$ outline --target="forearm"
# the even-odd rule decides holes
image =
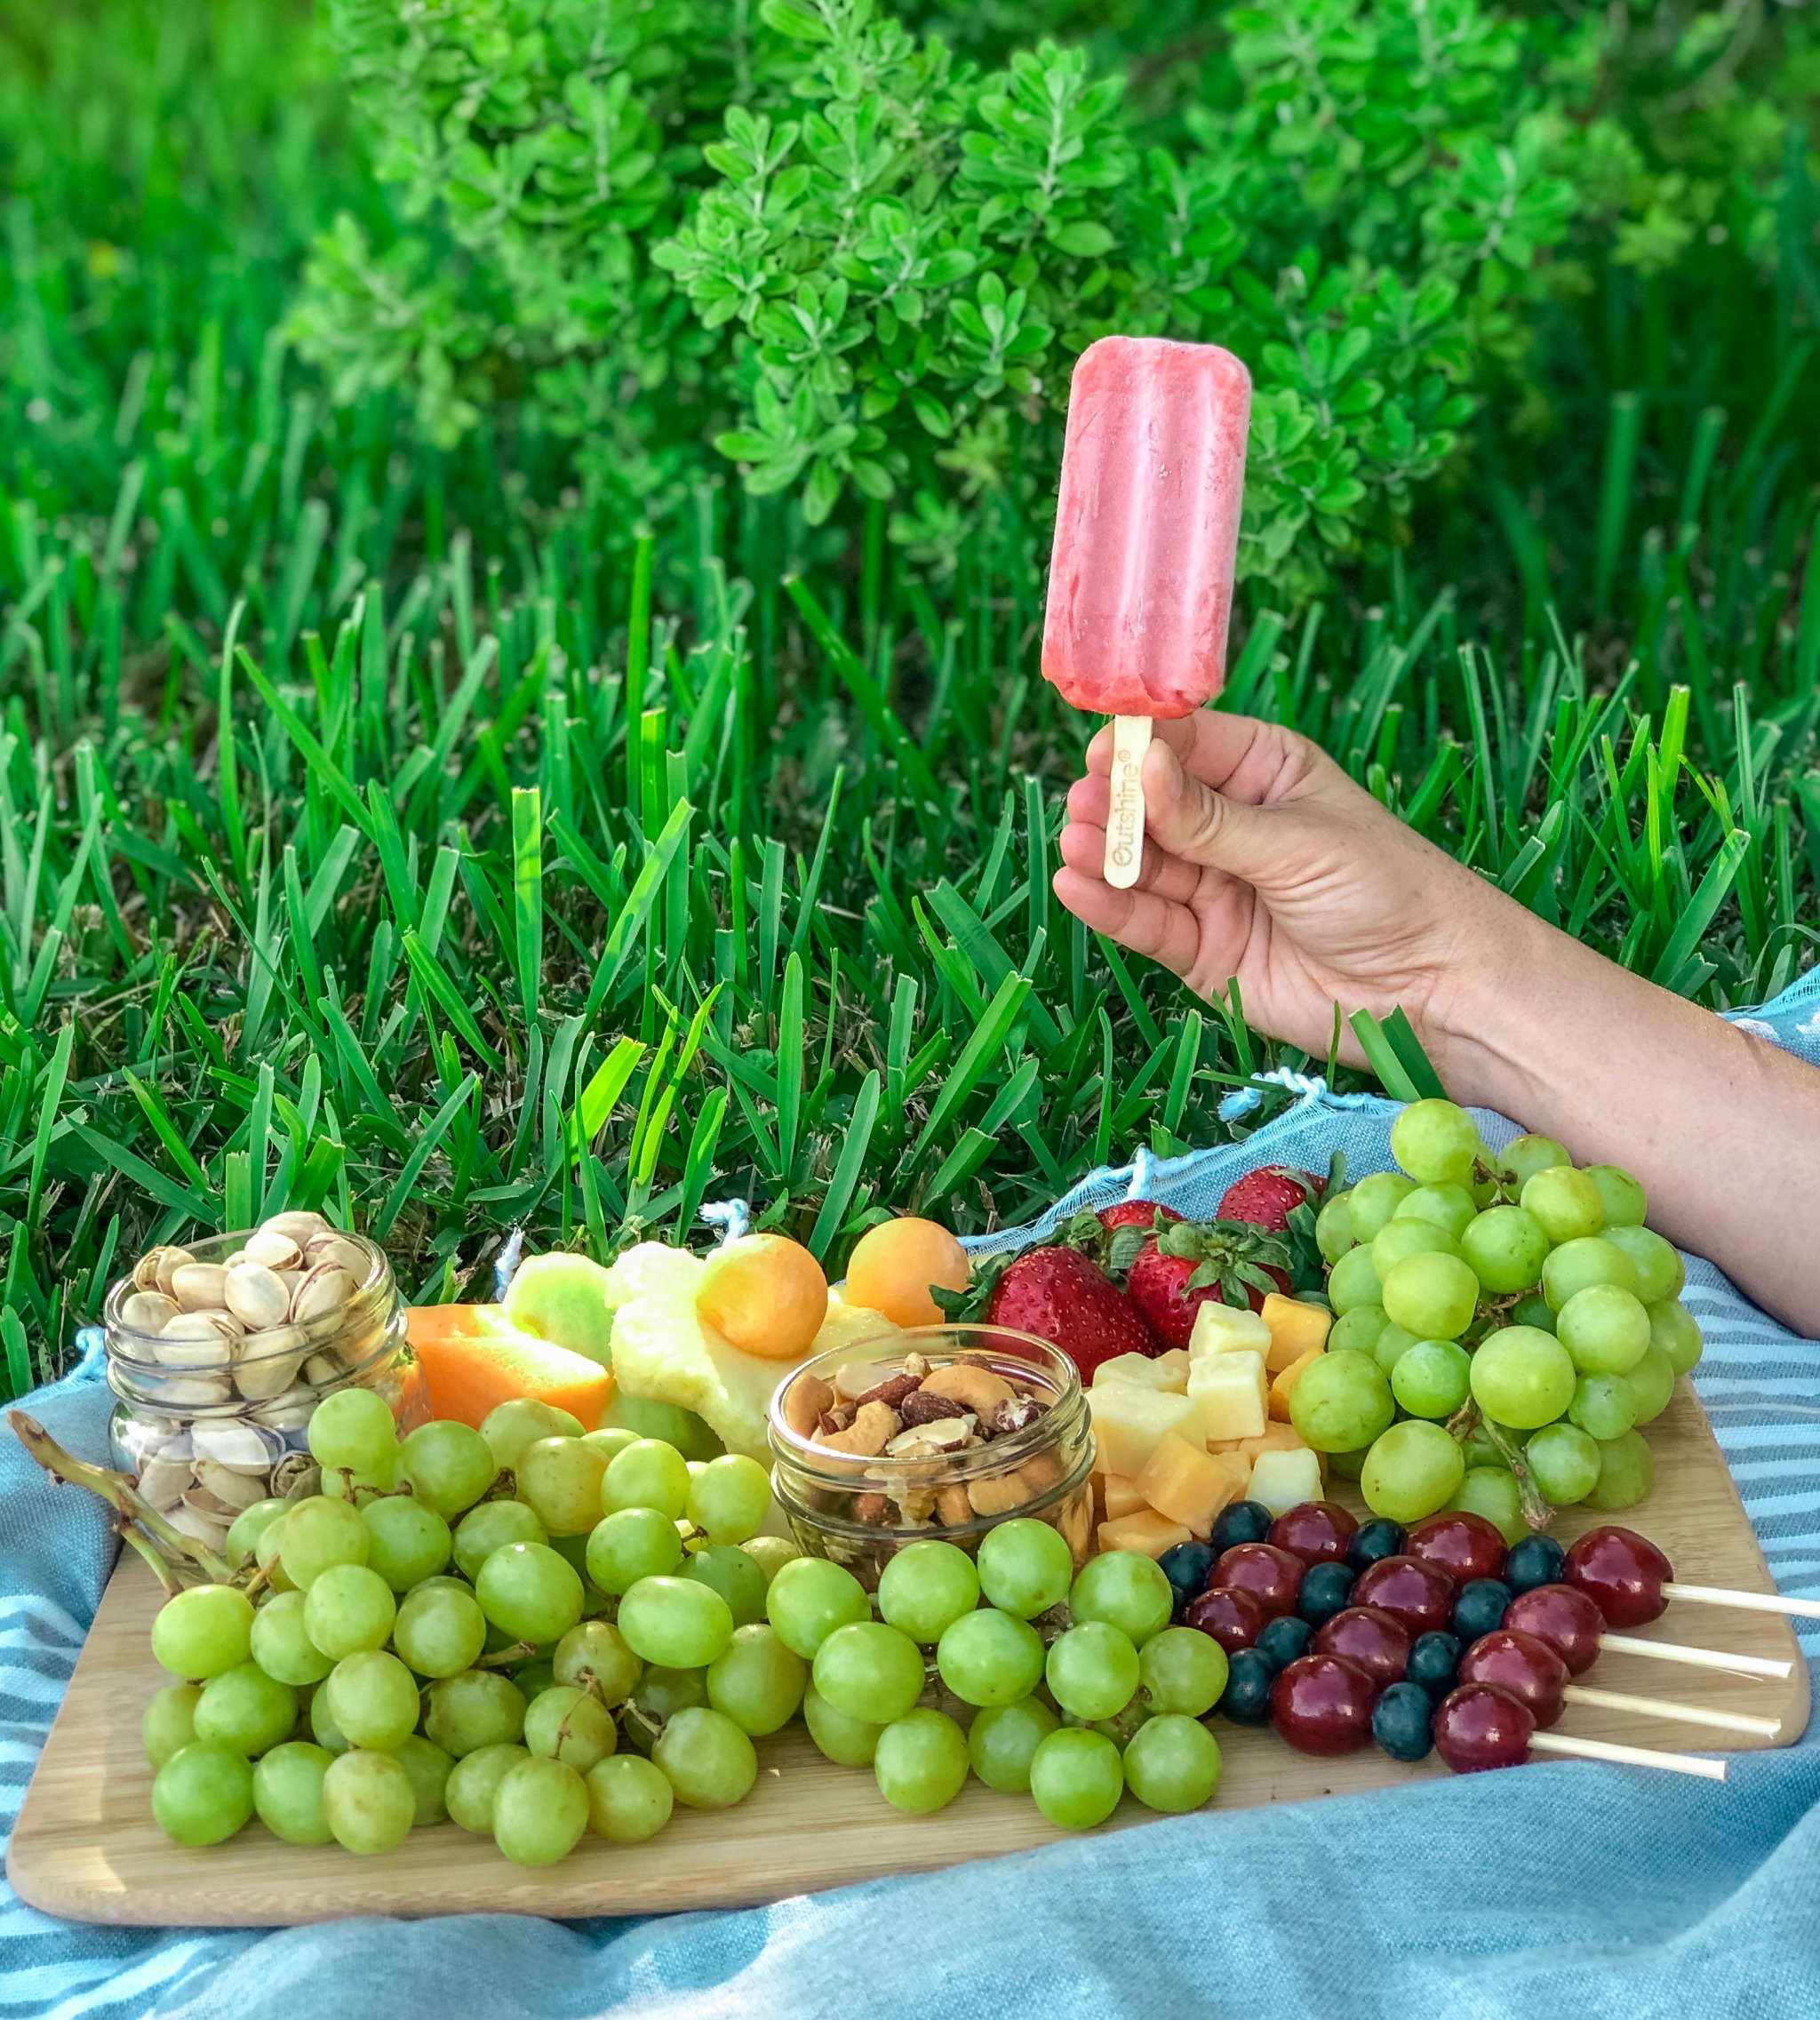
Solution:
[[[1563,1143],[1577,1162],[1616,1162],[1634,1172],[1649,1194],[1651,1223],[1680,1245],[1708,1256],[1765,1309],[1806,1337],[1820,1337],[1820,1275],[1812,1264],[1820,1219],[1820,1070],[1626,971],[1512,905],[1496,908],[1497,951],[1480,972],[1463,978],[1435,1006],[1432,1048],[1451,1096],[1497,1110]]]

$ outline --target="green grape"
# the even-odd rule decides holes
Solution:
[[[1140,1678],[1139,1655],[1127,1636],[1103,1622],[1089,1620],[1068,1629],[1050,1647],[1044,1674],[1051,1696],[1063,1710],[1088,1721],[1109,1719],[1123,1709],[1138,1689]]]
[[[1397,1264],[1416,1254],[1434,1253],[1459,1256],[1459,1243],[1441,1225],[1418,1217],[1402,1219],[1393,1217],[1370,1244],[1373,1269],[1381,1285]]]
[[[1361,1179],[1345,1196],[1349,1199],[1352,1233],[1356,1242],[1369,1246],[1404,1199],[1417,1189],[1415,1182],[1397,1172],[1378,1172]]]
[[[938,1666],[943,1681],[955,1696],[976,1707],[1008,1704],[1028,1694],[1043,1674],[1044,1651],[1041,1639],[1026,1622],[991,1609],[982,1609],[962,1616],[945,1631],[937,1646]]]
[[[1329,1196],[1317,1214],[1315,1230],[1316,1243],[1325,1262],[1330,1265],[1356,1244],[1357,1236],[1353,1234],[1349,1191]]]
[[[711,1545],[738,1545],[754,1536],[770,1513],[771,1493],[770,1479],[764,1467],[745,1455],[729,1455],[708,1462],[690,1481],[685,1511],[690,1521],[707,1533]]]
[[[494,1744],[479,1748],[453,1763],[443,1793],[450,1819],[459,1828],[476,1836],[492,1835],[494,1803],[499,1783],[512,1768],[531,1757],[526,1748],[515,1744]]]
[[[1410,1103],[1398,1115],[1391,1127],[1391,1148],[1398,1164],[1420,1185],[1463,1185],[1470,1178],[1480,1146],[1478,1128],[1465,1110],[1445,1099],[1429,1098]]]
[[[395,1650],[418,1675],[432,1679],[450,1678],[471,1668],[484,1649],[487,1623],[478,1602],[467,1589],[438,1586],[410,1593],[397,1612],[392,1636]]]
[[[587,1567],[589,1578],[603,1592],[622,1595],[642,1578],[669,1574],[682,1563],[684,1553],[675,1521],[653,1509],[629,1506],[607,1516],[595,1526],[587,1543]]]
[[[524,1696],[528,1705],[542,1693],[556,1686],[553,1662],[539,1657],[511,1671],[512,1680]]]
[[[1393,1423],[1395,1407],[1389,1382],[1372,1356],[1361,1353],[1324,1354],[1305,1369],[1290,1397],[1291,1423],[1299,1436],[1314,1449],[1324,1452],[1351,1451],[1369,1446]]]
[[[281,1553],[285,1518],[282,1516],[274,1520],[259,1535],[254,1551],[254,1560],[261,1572],[267,1576],[270,1591],[277,1594],[298,1590],[283,1569]],[[285,1503],[286,1514],[293,1504]]]
[[[523,1502],[504,1499],[484,1502],[462,1517],[453,1532],[452,1554],[457,1569],[471,1582],[476,1579],[486,1559],[495,1550],[512,1543],[547,1544],[548,1533],[534,1512]]]
[[[1153,1712],[1199,1718],[1211,1710],[1227,1684],[1228,1665],[1225,1651],[1209,1636],[1193,1629],[1171,1626],[1152,1638],[1140,1653],[1140,1680]]]
[[[499,1779],[493,1796],[493,1834],[499,1851],[515,1864],[537,1869],[557,1863],[575,1848],[587,1824],[590,1808],[587,1785],[574,1768],[557,1760],[531,1757],[513,1765]]]
[[[1133,1551],[1114,1551],[1091,1559],[1078,1572],[1067,1598],[1072,1622],[1100,1621],[1121,1631],[1138,1649],[1169,1624],[1174,1607],[1174,1593],[1159,1565],[1148,1556]]]
[[[787,1538],[771,1535],[759,1535],[738,1545],[757,1561],[765,1577],[767,1588],[783,1565],[801,1556],[802,1553],[795,1543]]]
[[[1651,1449],[1640,1432],[1632,1428],[1616,1440],[1599,1443],[1600,1466],[1598,1482],[1585,1499],[1588,1505],[1605,1512],[1619,1512],[1645,1498],[1653,1486],[1654,1462]]]
[[[363,1650],[340,1660],[322,1687],[333,1724],[352,1746],[382,1752],[394,1750],[416,1726],[419,1710],[418,1687],[408,1667],[395,1656],[380,1650]]]
[[[1680,1254],[1672,1243],[1646,1226],[1632,1225],[1608,1226],[1601,1238],[1629,1257],[1637,1273],[1636,1293],[1647,1305],[1679,1297],[1685,1283],[1685,1268]]]
[[[1647,1215],[1647,1197],[1643,1186],[1629,1171],[1611,1164],[1593,1164],[1584,1167],[1584,1174],[1593,1185],[1599,1194],[1608,1226],[1640,1226]]]
[[[1633,1368],[1620,1378],[1629,1385],[1634,1395],[1636,1407],[1634,1424],[1640,1426],[1654,1421],[1665,1409],[1672,1395],[1676,1372],[1665,1352],[1652,1343]]]
[[[639,1843],[655,1836],[670,1821],[675,1795],[667,1776],[651,1761],[634,1754],[616,1754],[596,1764],[585,1777],[589,1800],[589,1823],[598,1834],[618,1843]]]
[[[1600,1236],[1569,1241],[1551,1251],[1543,1268],[1542,1285],[1546,1300],[1557,1314],[1569,1299],[1579,1291],[1597,1284],[1614,1284],[1636,1295],[1640,1281],[1634,1264],[1624,1250]]]
[[[1604,1374],[1580,1377],[1568,1414],[1570,1421],[1597,1441],[1608,1441],[1620,1437],[1636,1423],[1638,1396],[1626,1376]]]
[[[1459,1444],[1440,1425],[1413,1417],[1391,1426],[1372,1445],[1361,1477],[1361,1491],[1374,1515],[1408,1524],[1441,1510],[1459,1488],[1466,1467]]]
[[[582,1775],[617,1749],[617,1730],[611,1713],[587,1690],[557,1684],[531,1698],[524,1718],[524,1745],[532,1755],[562,1760]]]
[[[1514,1544],[1531,1532],[1521,1509],[1521,1490],[1513,1474],[1503,1465],[1469,1465],[1459,1488],[1448,1504],[1449,1508],[1472,1513],[1490,1521],[1501,1531],[1507,1544]]]
[[[336,1841],[347,1850],[367,1856],[392,1849],[407,1837],[415,1819],[416,1796],[409,1774],[389,1753],[355,1750],[333,1759],[323,1777],[323,1801],[325,1820]]]
[[[730,1718],[710,1707],[699,1706],[682,1710],[671,1718],[651,1748],[651,1760],[669,1781],[677,1800],[693,1808],[719,1809],[734,1806],[750,1792],[757,1776],[757,1758],[751,1738]]]
[[[1498,1158],[1499,1169],[1513,1174],[1518,1192],[1538,1172],[1547,1169],[1572,1166],[1567,1149],[1553,1139],[1539,1134],[1525,1134],[1518,1137],[1506,1145]]]
[[[1506,1469],[1509,1462],[1492,1438],[1490,1429],[1481,1417],[1481,1421],[1473,1426],[1463,1442],[1462,1450],[1468,1469],[1481,1466]],[[1520,1445],[1526,1433],[1517,1432],[1507,1426],[1497,1426],[1504,1438]]]
[[[517,1498],[531,1509],[551,1537],[586,1536],[600,1520],[602,1486],[610,1464],[607,1455],[579,1437],[555,1436],[534,1441],[523,1449],[515,1472]]]
[[[291,1740],[273,1748],[257,1763],[252,1775],[252,1796],[257,1816],[275,1835],[289,1843],[318,1846],[332,1841],[333,1834],[327,1821],[323,1796],[325,1776],[335,1757],[322,1746]]]
[[[1471,1357],[1453,1341],[1429,1340],[1417,1342],[1401,1354],[1389,1376],[1395,1401],[1413,1417],[1440,1420],[1449,1417],[1465,1403],[1470,1391]]]
[[[802,1704],[803,1720],[814,1743],[826,1758],[838,1765],[854,1768],[872,1766],[882,1727],[868,1721],[849,1718],[821,1699],[810,1682],[805,1690]]]
[[[686,1459],[707,1460],[724,1453],[724,1444],[697,1413],[673,1404],[629,1396],[618,1387],[603,1414],[601,1428],[630,1427],[641,1440],[657,1440],[670,1444]]]
[[[260,1539],[268,1529],[287,1513],[291,1504],[282,1499],[269,1498],[257,1502],[242,1512],[229,1527],[223,1551],[231,1569],[240,1569],[254,1554]]]
[[[1419,1186],[1399,1204],[1393,1215],[1393,1222],[1407,1218],[1425,1219],[1439,1226],[1457,1242],[1478,1212],[1471,1193],[1459,1184],[1442,1184]]]
[[[205,1683],[194,1715],[197,1740],[222,1745],[247,1757],[255,1757],[289,1737],[298,1721],[298,1700],[294,1689],[268,1676],[255,1662],[248,1661]]]
[[[335,1724],[331,1715],[325,1688],[318,1687],[311,1689],[307,1715],[314,1740],[334,1757],[348,1751],[350,1743]]]
[[[366,1566],[348,1564],[331,1567],[313,1582],[307,1595],[304,1621],[308,1639],[325,1655],[336,1661],[363,1650],[382,1649],[390,1638],[397,1608],[391,1588],[380,1576]]]
[[[1584,1500],[1597,1483],[1600,1468],[1600,1449],[1594,1439],[1569,1422],[1556,1422],[1538,1430],[1525,1448],[1525,1460],[1538,1491],[1554,1506],[1568,1506]]]
[[[684,1514],[691,1482],[686,1460],[671,1444],[645,1437],[623,1449],[609,1464],[601,1489],[602,1508],[608,1515],[632,1507],[655,1510],[673,1521]]]
[[[1651,1341],[1649,1314],[1638,1298],[1627,1289],[1609,1283],[1592,1285],[1574,1294],[1557,1312],[1556,1336],[1581,1373],[1626,1373],[1639,1362]]]
[[[1211,1799],[1218,1784],[1222,1763],[1218,1742],[1195,1718],[1166,1713],[1149,1719],[1133,1737],[1123,1753],[1122,1765],[1125,1782],[1138,1800],[1150,1808],[1165,1813],[1183,1813],[1201,1808]]]
[[[506,1545],[491,1553],[483,1562],[475,1582],[475,1595],[489,1622],[514,1638],[538,1646],[555,1641],[581,1618],[583,1581],[571,1566],[552,1547],[531,1543]]]
[[[499,1470],[515,1470],[525,1449],[538,1441],[556,1437],[579,1438],[583,1433],[582,1423],[571,1413],[533,1398],[513,1398],[495,1407],[484,1419],[479,1430]]]
[[[1101,1734],[1083,1729],[1063,1727],[1042,1740],[1031,1761],[1031,1792],[1042,1816],[1060,1829],[1088,1830],[1105,1821],[1117,1806],[1125,1782],[1120,1753],[1112,1741]]]
[[[195,1713],[202,1695],[202,1686],[180,1682],[161,1689],[148,1703],[141,1720],[141,1741],[148,1760],[155,1770],[196,1738]]]
[[[821,1643],[813,1661],[813,1681],[823,1699],[850,1716],[884,1725],[907,1714],[921,1696],[925,1683],[923,1656],[914,1641],[890,1625],[867,1621],[839,1627]]]
[[[1556,1165],[1539,1171],[1523,1185],[1520,1197],[1522,1207],[1540,1224],[1553,1243],[1558,1244],[1599,1234],[1605,1222],[1603,1205],[1598,1189],[1584,1173],[1565,1165]]]
[[[369,1504],[360,1513],[369,1533],[368,1567],[380,1577],[395,1594],[405,1593],[426,1578],[440,1573],[450,1561],[452,1547],[450,1528],[441,1516],[410,1496],[392,1495]]]
[[[220,1743],[199,1740],[177,1751],[158,1770],[153,1785],[152,1802],[155,1819],[168,1837],[180,1845],[200,1847],[221,1842],[241,1830],[254,1813],[253,1771],[240,1753]]]
[[[839,1626],[872,1617],[867,1594],[850,1571],[822,1559],[802,1557],[784,1565],[774,1577],[767,1592],[767,1618],[787,1647],[805,1660],[812,1661],[822,1641]]]
[[[1531,1327],[1552,1333],[1555,1330],[1555,1315],[1545,1297],[1538,1291],[1520,1298],[1506,1314],[1506,1323]]]
[[[708,1585],[684,1577],[643,1578],[622,1598],[617,1623],[629,1647],[646,1663],[677,1668],[704,1668],[728,1649],[735,1624],[725,1600]]]
[[[1479,1282],[1473,1270],[1462,1258],[1440,1252],[1413,1254],[1396,1265],[1383,1282],[1381,1301],[1391,1321],[1424,1338],[1457,1338],[1473,1321],[1479,1295]]]
[[[1382,1302],[1382,1287],[1374,1265],[1371,1246],[1361,1245],[1348,1251],[1332,1268],[1329,1281],[1329,1299],[1337,1316],[1343,1318],[1357,1307],[1379,1305]]]
[[[918,1642],[933,1646],[954,1620],[975,1609],[980,1597],[981,1577],[973,1560],[954,1545],[938,1539],[914,1543],[898,1551],[885,1565],[878,1585],[879,1610],[886,1622]],[[981,1567],[987,1561],[986,1545],[1007,1527],[1038,1527],[1052,1537],[1057,1534],[1045,1524],[1005,1524],[986,1535],[981,1544]],[[1062,1548],[1072,1577],[1072,1557],[1064,1543]]]
[[[307,1428],[307,1448],[323,1472],[344,1468],[376,1478],[391,1472],[398,1432],[391,1409],[374,1390],[351,1386],[325,1396],[311,1414]]]
[[[637,1441],[637,1433],[626,1426],[614,1426],[582,1433],[583,1441],[603,1452],[609,1462],[629,1445]]]
[[[1699,1363],[1704,1349],[1704,1338],[1697,1323],[1679,1299],[1671,1298],[1657,1302],[1648,1308],[1650,1324],[1650,1343],[1664,1349],[1676,1375],[1687,1375]]]
[[[1461,1251],[1485,1293],[1493,1296],[1507,1296],[1528,1289],[1537,1282],[1549,1253],[1549,1238],[1538,1221],[1520,1206],[1498,1205],[1488,1209],[1467,1226],[1460,1238]]]
[[[151,1637],[153,1656],[165,1670],[185,1680],[207,1680],[224,1673],[249,1659],[254,1613],[251,1601],[236,1587],[212,1585],[191,1587],[165,1601],[154,1620]]]
[[[1513,1325],[1487,1336],[1472,1356],[1471,1391],[1481,1409],[1497,1423],[1531,1431],[1561,1417],[1573,1399],[1577,1380],[1574,1361],[1558,1338],[1537,1329]]]
[[[894,1807],[914,1814],[930,1814],[946,1807],[959,1793],[970,1769],[969,1741],[957,1722],[938,1710],[914,1710],[884,1727],[878,1738],[872,1766],[879,1791]]]
[[[1353,1306],[1336,1319],[1328,1337],[1327,1350],[1329,1353],[1351,1351],[1372,1352],[1389,1321],[1381,1304],[1371,1303]]]
[[[427,1694],[426,1737],[458,1760],[484,1746],[516,1743],[522,1738],[526,1705],[523,1695],[509,1679],[491,1671],[470,1670],[431,1683]]]
[[[283,1684],[303,1688],[326,1678],[334,1663],[309,1639],[306,1619],[307,1595],[294,1590],[271,1598],[255,1615],[250,1639],[250,1656],[268,1676]]]
[[[620,1738],[645,1755],[651,1753],[654,1728],[659,1729],[681,1711],[708,1705],[706,1672],[698,1669],[674,1669],[660,1667],[645,1668],[629,1700],[631,1713],[622,1713]]]
[[[552,1659],[553,1673],[560,1683],[592,1689],[609,1707],[623,1703],[635,1686],[644,1667],[616,1625],[590,1619],[570,1630],[556,1645]]]
[[[690,1555],[682,1575],[713,1588],[727,1603],[736,1628],[763,1620],[768,1589],[763,1572],[755,1561],[738,1545],[712,1544]]]
[[[1006,1705],[981,1709],[973,1719],[968,1731],[968,1751],[972,1771],[984,1784],[1002,1793],[1028,1793],[1031,1763],[1037,1747],[1059,1724],[1055,1713],[1039,1698],[1029,1696]]]
[[[321,1573],[342,1564],[366,1565],[371,1553],[371,1535],[360,1513],[353,1505],[319,1494],[294,1503],[283,1521],[280,1554],[286,1574],[298,1589],[307,1592]]]
[[[411,1786],[414,1801],[412,1828],[421,1828],[443,1821],[447,1816],[446,1789],[454,1764],[451,1756],[420,1735],[412,1734],[405,1738],[392,1754],[405,1772]]]
[[[1364,1465],[1369,1455],[1369,1447],[1347,1452],[1327,1455],[1328,1470],[1338,1478],[1356,1482],[1361,1476]]]
[[[998,1524],[981,1539],[978,1564],[978,1585],[992,1606],[1027,1619],[1058,1605],[1067,1597],[1075,1574],[1073,1553],[1066,1538],[1050,1524],[1030,1518],[1018,1518]]]
[[[376,1501],[393,1495],[397,1484],[395,1461],[378,1472],[371,1473],[347,1469],[323,1470],[320,1477],[320,1490],[323,1497],[351,1505],[359,1513]]]
[[[398,1448],[398,1476],[409,1482],[419,1498],[449,1521],[481,1500],[496,1480],[500,1467],[485,1439],[471,1426],[453,1420],[434,1420],[411,1432]]]
[[[1371,1357],[1386,1378],[1392,1377],[1398,1364],[1409,1350],[1418,1344],[1417,1337],[1405,1327],[1387,1322],[1379,1335]]]
[[[765,1624],[738,1626],[727,1650],[708,1667],[706,1678],[708,1703],[754,1738],[779,1730],[800,1709],[810,1675],[809,1665],[785,1645],[774,1628]]]

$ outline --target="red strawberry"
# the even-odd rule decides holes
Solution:
[[[1164,1222],[1180,1222],[1185,1217],[1175,1210],[1149,1201],[1131,1200],[1118,1202],[1098,1211],[1096,1217],[1101,1226],[1110,1232],[1125,1226],[1136,1226],[1153,1233],[1159,1217]]]
[[[1291,1212],[1303,1203],[1318,1206],[1322,1194],[1322,1181],[1307,1172],[1287,1167],[1264,1166],[1249,1172],[1229,1187],[1219,1203],[1217,1219],[1244,1221],[1273,1234],[1287,1231]]]
[[[1161,1348],[1128,1298],[1091,1258],[1067,1246],[1046,1246],[1027,1250],[1012,1259],[992,1286],[986,1307],[986,1321],[1030,1332],[1055,1345],[1074,1361],[1084,1384],[1103,1361],[1131,1352],[1153,1357]]]
[[[1132,1305],[1166,1348],[1187,1346],[1199,1305],[1211,1299],[1258,1310],[1271,1288],[1289,1292],[1289,1250],[1283,1241],[1245,1222],[1223,1220],[1204,1224],[1185,1222],[1165,1228],[1154,1241],[1146,1243],[1131,1264],[1126,1287]]]

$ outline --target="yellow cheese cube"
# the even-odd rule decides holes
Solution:
[[[1165,1432],[1176,1431],[1196,1441],[1200,1406],[1187,1396],[1148,1390],[1126,1382],[1090,1389],[1087,1398],[1098,1449],[1098,1465],[1108,1474],[1136,1478]]]
[[[1209,1299],[1197,1309],[1187,1351],[1192,1360],[1233,1352],[1252,1352],[1266,1355],[1271,1345],[1271,1330],[1258,1313]]]
[[[1103,1502],[1106,1520],[1116,1520],[1133,1514],[1150,1504],[1135,1481],[1120,1475],[1105,1475]]]
[[[1297,1383],[1306,1368],[1323,1356],[1323,1348],[1313,1348],[1281,1369],[1270,1386],[1269,1412],[1272,1418],[1288,1423],[1290,1417],[1290,1399]]]
[[[1133,1485],[1145,1502],[1167,1519],[1185,1524],[1195,1537],[1205,1539],[1219,1513],[1243,1491],[1249,1472],[1241,1462],[1211,1455],[1171,1432],[1161,1438],[1144,1470]]]
[[[1325,1308],[1272,1292],[1265,1296],[1259,1316],[1270,1332],[1271,1345],[1266,1358],[1267,1369],[1273,1374],[1309,1354],[1323,1351],[1334,1315]]]
[[[1247,1498],[1262,1503],[1274,1516],[1302,1503],[1321,1498],[1322,1488],[1318,1456],[1306,1447],[1300,1451],[1277,1450],[1260,1453],[1253,1466]]]
[[[1117,1356],[1102,1362],[1093,1374],[1092,1385],[1095,1389],[1122,1382],[1155,1392],[1185,1393],[1189,1357],[1184,1351],[1175,1350],[1164,1355],[1153,1358],[1134,1353]]]
[[[1199,1441],[1205,1445],[1263,1434],[1267,1425],[1267,1380],[1263,1353],[1238,1351],[1207,1354],[1193,1361],[1186,1398],[1198,1410]]]
[[[1169,1521],[1146,1508],[1130,1515],[1100,1524],[1098,1530],[1098,1547],[1102,1553],[1122,1550],[1138,1551],[1155,1559],[1178,1544],[1191,1540],[1191,1533],[1185,1526]]]
[[[1263,1452],[1269,1450],[1298,1450],[1306,1449],[1305,1442],[1290,1424],[1273,1422],[1258,1435],[1240,1441],[1237,1449],[1252,1461]]]

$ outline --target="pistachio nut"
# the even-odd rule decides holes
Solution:
[[[302,1252],[298,1243],[286,1234],[262,1228],[248,1239],[242,1252],[245,1260],[259,1264],[275,1271],[289,1271],[299,1266]]]
[[[262,1264],[250,1260],[226,1273],[225,1301],[228,1309],[252,1330],[261,1330],[281,1324],[288,1314],[290,1294],[278,1274]]]
[[[187,1312],[217,1311],[223,1307],[228,1273],[222,1265],[189,1262],[175,1266],[171,1274],[171,1294],[180,1307]]]
[[[300,1249],[328,1230],[328,1223],[319,1212],[298,1210],[284,1211],[269,1217],[259,1225],[259,1234],[284,1237]]]
[[[356,1287],[364,1280],[370,1265],[369,1255],[361,1246],[347,1236],[332,1230],[314,1237],[306,1246],[304,1253],[307,1265],[312,1267],[328,1265],[346,1270]]]
[[[180,1308],[176,1301],[160,1292],[139,1290],[123,1299],[119,1311],[120,1323],[128,1329],[148,1335],[159,1335],[167,1322],[178,1315]]]
[[[355,1281],[348,1272],[331,1263],[313,1266],[299,1281],[292,1294],[290,1314],[293,1322],[305,1323],[327,1318],[342,1308],[353,1294]]]

